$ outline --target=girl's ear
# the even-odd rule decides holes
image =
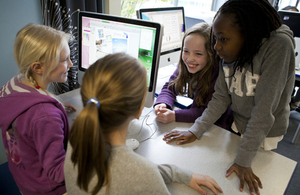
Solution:
[[[35,62],[31,64],[31,70],[36,73],[40,75],[44,74],[43,73],[43,67],[41,63],[39,62]]]

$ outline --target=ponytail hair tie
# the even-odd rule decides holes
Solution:
[[[90,98],[87,102],[87,104],[92,103],[94,103],[98,108],[99,110],[100,108],[100,103],[97,98],[93,97],[94,98]]]

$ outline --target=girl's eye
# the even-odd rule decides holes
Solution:
[[[196,55],[201,56],[203,54],[201,53],[196,53]]]
[[[60,61],[62,62],[66,62],[67,61],[69,57],[66,58]]]
[[[228,40],[225,38],[220,38],[222,42],[224,42]]]
[[[214,35],[213,38],[216,40],[220,40],[222,42],[226,42],[227,40],[227,38],[218,37]]]
[[[187,50],[183,50],[184,53],[188,53],[188,51]]]

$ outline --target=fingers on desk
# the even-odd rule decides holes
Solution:
[[[193,134],[188,131],[182,131],[174,130],[170,132],[165,135],[163,139],[164,141],[165,139],[166,143],[170,143],[174,141],[177,141],[178,146],[179,145],[187,143],[193,142],[196,138]]]
[[[174,137],[179,135],[179,131],[178,130],[175,130],[171,131],[169,133],[165,134],[163,140],[174,138]]]
[[[253,172],[251,168],[252,167],[242,167],[236,164],[234,164],[227,170],[226,175],[226,177],[228,177],[234,172],[236,172],[239,178],[240,182],[240,191],[242,192],[244,188],[245,182],[245,180],[248,185],[249,189],[251,195],[254,195],[255,193],[258,195],[260,194],[259,189],[258,187],[262,188],[262,184],[259,178]]]
[[[164,134],[163,140],[167,141],[166,142],[166,143],[170,143],[180,138],[181,137],[177,135],[179,135],[179,131],[175,130],[174,130],[172,131],[171,131],[165,135]]]
[[[206,175],[198,174],[194,174],[193,172],[192,177],[190,182],[190,186],[201,193],[202,195],[207,194],[207,192],[200,186],[206,186],[208,188],[216,195],[218,194],[217,189],[219,192],[223,192],[221,188],[214,179]]]
[[[218,194],[217,190],[222,193],[223,192],[221,188],[214,179],[208,176],[206,176],[207,183],[206,181],[205,186],[207,187],[216,195]]]
[[[259,189],[258,187],[262,188],[262,185],[260,180],[253,172],[251,176],[248,176],[248,175],[241,179],[240,177],[241,184],[240,182],[240,188],[241,192],[244,186],[244,181],[246,181],[249,187],[250,194],[253,195],[256,193],[258,195],[260,195]]]
[[[157,115],[160,111],[161,109],[166,108],[166,104],[162,103],[164,104],[159,104],[154,107],[155,114]]]
[[[213,178],[209,177],[210,182],[213,184],[214,188],[216,188],[219,192],[223,193],[223,191],[219,185],[218,184]],[[212,192],[216,193],[214,194],[217,194],[216,190]]]
[[[167,116],[164,115],[166,114],[161,113],[158,113],[156,119],[158,121],[165,124],[166,123],[168,123],[168,121],[167,118],[168,120]]]

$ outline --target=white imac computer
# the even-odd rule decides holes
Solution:
[[[165,7],[163,8],[143,8],[136,11],[137,14],[137,18],[141,19],[160,23],[164,26],[162,44],[160,60],[160,67],[176,63],[178,63],[180,56],[180,52],[182,43],[182,39],[184,35],[185,31],[185,22],[184,7]]]
[[[79,12],[79,54],[78,58],[79,70],[84,71],[93,63],[98,59],[108,54],[119,52],[124,52],[140,60],[147,70],[148,84],[148,92],[146,100],[145,107],[152,107],[154,99],[160,50],[161,48],[162,28],[160,24],[158,23],[109,15],[89,12]]]
[[[140,60],[147,70],[148,87],[148,91],[146,99],[145,107],[152,108],[154,100],[158,68],[160,49],[161,49],[162,27],[159,23],[115,16],[97,13],[85,12],[79,12],[78,24],[79,40],[79,54],[78,58],[79,70],[84,71],[98,59],[108,54],[120,52],[126,53]],[[139,145],[139,141],[147,140],[153,134],[152,129],[148,127],[144,124],[144,120],[140,120],[134,119],[129,126],[127,137],[126,145],[134,149]]]

